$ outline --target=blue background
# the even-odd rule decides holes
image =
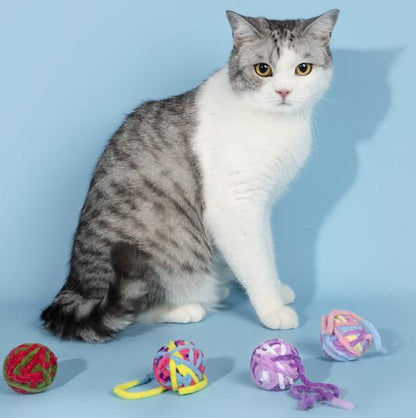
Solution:
[[[72,1],[1,1],[0,26],[0,114],[1,126],[0,149],[0,355],[4,355],[16,344],[26,341],[40,341],[54,349],[62,361],[55,389],[38,396],[22,397],[11,392],[0,382],[0,409],[12,414],[37,413],[45,417],[97,414],[103,416],[170,413],[174,416],[201,409],[200,416],[252,416],[258,412],[297,416],[296,403],[286,394],[262,392],[251,385],[247,365],[252,348],[265,338],[282,337],[298,345],[311,378],[337,382],[359,408],[349,413],[324,406],[308,413],[315,416],[387,417],[393,412],[403,417],[413,416],[406,406],[416,387],[410,370],[416,370],[412,347],[416,342],[414,325],[416,286],[415,249],[416,228],[414,102],[415,42],[414,7],[410,2],[342,1],[206,1]],[[273,225],[278,262],[282,278],[297,290],[301,325],[298,331],[272,332],[261,327],[244,298],[236,291],[224,309],[197,325],[132,326],[114,343],[94,346],[78,343],[61,343],[40,329],[37,315],[59,289],[65,277],[72,237],[94,165],[106,142],[128,113],[143,100],[161,98],[191,89],[227,61],[231,46],[231,34],[224,12],[228,8],[244,14],[274,18],[310,17],[335,7],[342,9],[332,40],[335,64],[334,83],[317,110],[314,126],[316,140],[312,157],[290,190],[276,206]],[[207,353],[211,387],[185,400],[172,394],[142,402],[119,401],[109,393],[113,385],[148,372],[154,351],[169,338],[193,338]],[[326,362],[318,345],[319,316],[334,307],[353,309],[377,324],[391,352],[387,357],[369,356],[351,364]]]

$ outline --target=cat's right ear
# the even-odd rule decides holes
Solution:
[[[308,24],[304,30],[304,34],[311,36],[316,39],[320,40],[324,45],[328,45],[330,40],[333,28],[338,19],[339,11],[338,9],[333,9],[321,15],[307,20]]]
[[[242,43],[247,42],[253,41],[260,38],[262,36],[258,29],[249,22],[247,18],[235,12],[231,11],[227,11],[226,14],[232,29],[232,32],[234,41],[234,45],[237,47],[241,46]]]

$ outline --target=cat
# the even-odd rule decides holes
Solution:
[[[246,292],[261,322],[270,329],[290,329],[298,326],[297,313],[288,305],[294,301],[295,293],[290,287],[280,282],[275,264],[270,222],[271,205],[282,193],[306,160],[311,146],[310,120],[313,107],[329,86],[332,73],[332,60],[328,42],[340,11],[332,10],[310,19],[280,20],[246,17],[228,10],[227,15],[232,30],[233,46],[228,65],[214,73],[198,87],[186,93],[163,100],[145,102],[131,113],[107,144],[95,169],[74,238],[68,278],[52,303],[41,315],[45,327],[61,338],[97,342],[107,341],[133,321],[189,323],[202,320],[208,310],[218,306],[228,291],[214,269],[214,252],[219,251]]]

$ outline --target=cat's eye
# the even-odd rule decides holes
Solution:
[[[302,76],[310,74],[310,73],[312,70],[313,65],[309,63],[302,63],[297,66],[295,71],[297,75],[301,75]]]
[[[256,74],[262,77],[267,77],[272,75],[272,71],[271,66],[266,63],[259,63],[254,66],[254,67]]]

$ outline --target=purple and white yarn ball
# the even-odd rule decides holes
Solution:
[[[296,362],[291,359],[299,356],[298,352],[294,346],[283,340],[278,339],[274,339],[263,342],[255,348],[251,357],[250,365],[251,375],[255,383],[261,388],[267,390],[279,391],[289,389],[299,377],[299,371]],[[287,356],[283,360],[281,356]]]
[[[305,370],[296,348],[288,342],[278,339],[274,339],[263,342],[255,348],[251,358],[250,367],[252,377],[255,383],[262,389],[274,391],[279,391],[290,389],[290,395],[299,400],[299,409],[303,410],[312,408],[318,401],[325,401],[330,403],[335,406],[346,409],[354,409],[354,405],[349,402],[339,398],[340,392],[338,387],[329,383],[312,382],[305,375]],[[301,380],[302,384],[294,384],[297,379]]]

